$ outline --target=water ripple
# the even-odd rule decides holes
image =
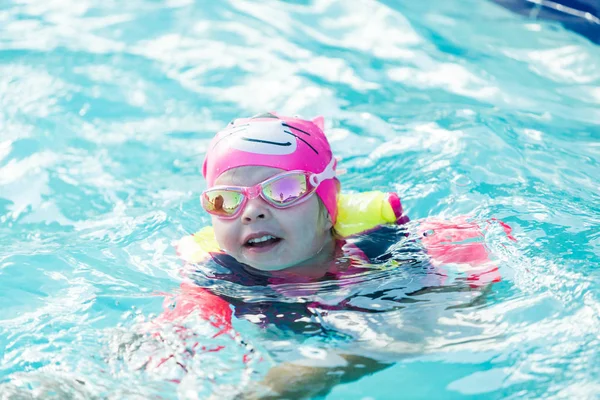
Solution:
[[[220,398],[232,398],[279,360],[327,355],[333,349],[354,352],[396,363],[386,370],[333,389],[330,398],[395,398],[400,385],[406,398],[473,396],[534,398],[547,397],[593,397],[600,393],[597,357],[600,302],[598,294],[600,137],[600,53],[595,45],[553,23],[523,18],[490,2],[474,0],[413,2],[316,0],[256,3],[244,0],[210,3],[191,0],[135,1],[8,0],[0,5],[0,295],[0,391],[10,398],[87,398],[156,397],[190,399],[219,393]],[[330,335],[298,338],[274,327],[261,331],[248,320],[235,320],[236,337],[209,339],[215,328],[196,316],[182,323],[192,336],[181,336],[176,325],[156,325],[165,300],[177,295],[184,270],[170,243],[210,222],[196,199],[205,184],[200,174],[202,158],[212,135],[234,117],[267,110],[326,118],[326,132],[346,174],[341,177],[345,191],[397,190],[413,223],[407,227],[409,235],[388,250],[399,261],[361,266],[361,272],[333,281],[252,287],[222,283],[200,267],[195,276],[229,296],[253,304],[276,301],[288,306],[307,305],[307,331],[320,323]],[[452,219],[464,215],[482,227],[482,242],[504,279],[486,290],[468,287],[458,265],[442,265],[445,275],[432,270],[420,249],[419,227],[425,218]],[[223,352],[186,352],[193,346],[227,346]],[[513,242],[494,217],[512,226]],[[264,363],[242,361],[251,354],[263,357]],[[162,367],[148,361],[173,356]],[[175,360],[190,368],[185,375]]]

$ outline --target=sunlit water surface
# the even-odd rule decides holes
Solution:
[[[289,350],[309,352],[344,339],[271,338],[248,321],[234,321],[237,333],[255,349],[248,359],[248,346],[226,337],[210,338],[216,328],[197,318],[185,322],[197,336],[183,339],[167,323],[159,328],[166,342],[150,338],[148,324],[163,311],[164,293],[176,293],[183,276],[172,242],[210,222],[196,199],[205,185],[199,170],[210,137],[233,118],[270,110],[307,116],[325,115],[331,145],[348,172],[341,178],[345,191],[392,190],[399,192],[415,227],[426,217],[450,219],[464,214],[481,223],[497,217],[511,226],[517,242],[507,240],[502,229],[492,226],[485,231],[485,242],[503,277],[481,300],[461,309],[447,307],[471,300],[468,293],[431,294],[423,301],[369,319],[371,332],[385,332],[387,344],[412,343],[394,365],[357,382],[336,386],[327,399],[451,398],[594,398],[600,395],[600,290],[598,264],[600,257],[600,48],[557,25],[528,20],[485,1],[299,1],[277,2],[224,1],[6,0],[0,2],[0,398],[229,398],[253,384]],[[397,284],[409,292],[422,271],[385,265],[355,277],[354,290]],[[174,367],[148,368],[148,358],[175,354],[188,370],[186,375]],[[197,343],[226,349],[186,357],[185,347]],[[322,301],[341,294],[323,285]],[[251,301],[263,291],[240,293]],[[372,348],[373,357],[386,357],[384,350]],[[363,318],[360,313],[347,313],[344,318]],[[412,336],[418,327],[423,340]]]

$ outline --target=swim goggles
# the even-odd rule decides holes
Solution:
[[[271,177],[262,182],[250,187],[226,186],[215,186],[204,191],[200,197],[203,208],[209,213],[223,219],[234,219],[240,214],[249,199],[254,199],[260,196],[267,203],[277,209],[282,209],[297,205],[309,199],[322,181],[334,178],[336,174],[334,169],[335,159],[333,159],[323,172],[317,174],[310,172],[298,170],[284,172]]]

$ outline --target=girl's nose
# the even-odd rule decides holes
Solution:
[[[256,198],[252,199],[249,199],[241,215],[241,219],[244,224],[248,224],[262,219],[267,219],[271,217],[271,212],[268,205],[260,198]]]

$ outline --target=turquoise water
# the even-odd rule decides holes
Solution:
[[[406,211],[416,223],[430,217],[450,219],[464,214],[480,222],[496,217],[511,225],[516,242],[508,241],[499,229],[489,229],[484,240],[503,277],[479,305],[460,310],[445,310],[454,297],[433,297],[427,346],[397,359],[393,366],[360,380],[334,387],[327,399],[456,398],[595,398],[600,396],[600,290],[598,267],[600,259],[600,52],[597,46],[555,24],[530,21],[485,1],[290,1],[286,2],[120,1],[6,0],[0,3],[0,389],[3,398],[210,398],[228,398],[261,377],[278,356],[272,345],[296,349],[298,342],[263,338],[255,326],[238,321],[234,326],[264,360],[242,363],[247,347],[227,343],[225,351],[206,353],[187,361],[188,374],[140,368],[150,355],[165,354],[189,345],[161,326],[172,348],[143,337],[144,328],[163,310],[163,293],[175,293],[181,281],[181,264],[171,243],[209,223],[197,199],[204,185],[200,172],[204,151],[213,133],[235,117],[271,110],[307,116],[325,115],[331,145],[348,172],[341,178],[345,191],[394,190],[401,194]],[[212,327],[201,321],[189,321],[201,343],[218,346],[225,338],[208,340]],[[415,306],[404,317],[423,311]],[[301,345],[317,347],[323,343],[308,342]]]

